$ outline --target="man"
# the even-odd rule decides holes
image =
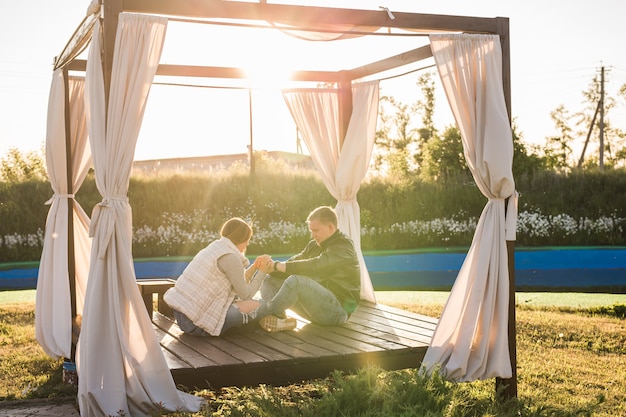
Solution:
[[[312,239],[300,253],[283,262],[269,261],[267,268],[272,275],[265,280],[261,288],[261,295],[266,304],[267,314],[258,323],[265,331],[275,331],[290,330],[296,327],[296,319],[285,317],[285,310],[289,308],[314,323],[325,325],[337,325],[345,323],[357,307],[360,297],[360,270],[358,258],[352,240],[337,228],[337,214],[331,207],[323,206],[317,208],[310,213],[307,220]]]

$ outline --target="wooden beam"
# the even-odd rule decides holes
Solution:
[[[349,78],[353,80],[365,77],[392,69],[419,61],[432,57],[432,51],[430,45],[426,45],[416,49],[397,55],[375,62],[358,67],[348,71]]]
[[[169,64],[161,64],[157,70],[157,75],[166,76],[198,77],[205,78],[242,79],[246,79],[250,77],[242,68],[230,67],[202,66],[173,65]],[[290,80],[297,81],[328,82],[337,82],[340,78],[339,72],[331,71],[296,71],[290,76]]]
[[[482,18],[393,12],[395,19],[391,20],[386,11],[358,10],[260,3],[228,2],[217,0],[181,0],[174,2],[167,0],[104,0],[105,18],[105,44],[107,40],[112,45],[105,47],[104,68],[111,68],[113,49],[117,24],[117,13],[124,11],[150,13],[199,19],[208,18],[227,18],[260,21],[280,22],[294,26],[314,28],[326,28],[330,25],[353,25],[373,27],[379,26],[430,31],[455,31],[501,33],[504,27],[508,27],[508,18]],[[428,58],[432,56],[431,47],[427,45],[413,50],[349,70],[340,76],[340,71],[296,71],[290,79],[294,81],[327,82],[340,82],[342,77],[348,76],[352,80],[368,76]],[[184,76],[195,77],[244,79],[248,76],[239,68],[213,66],[209,67],[173,65],[160,65],[156,75]],[[109,75],[105,69],[105,90],[108,98]],[[81,70],[81,63],[69,67],[74,70]]]
[[[69,71],[85,72],[86,70],[86,65],[87,61],[83,59],[75,59],[69,63],[66,67]]]
[[[200,66],[161,64],[157,69],[156,75],[163,76],[191,77],[200,78],[244,79],[249,77],[243,69],[234,67]],[[340,72],[336,71],[296,71],[290,76],[289,80],[295,81],[316,82],[339,82],[341,78]],[[84,72],[86,69],[86,61],[77,59],[71,62],[67,67],[70,71]]]
[[[418,29],[426,31],[459,31],[471,33],[497,33],[497,20],[493,18],[486,18],[409,13],[391,11],[394,17],[393,21],[385,10],[366,10],[258,3],[211,0],[123,0],[123,11],[202,19],[223,18],[261,22],[269,22],[305,28],[326,28],[330,25],[352,25],[366,27],[385,27],[403,29]]]
[[[201,66],[176,65],[166,64],[162,64],[157,67],[156,75],[165,76],[193,77],[204,78],[215,78],[238,79],[244,79],[248,77],[245,70],[241,68],[229,67]]]

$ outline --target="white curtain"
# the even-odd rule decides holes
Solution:
[[[512,173],[513,146],[511,129],[503,93],[501,48],[498,35],[430,35],[431,47],[441,79],[462,137],[466,161],[478,187],[488,200],[479,220],[471,246],[457,277],[422,364],[422,369],[429,372],[437,367],[450,380],[467,381],[495,377],[510,378],[512,374],[508,343],[508,323],[509,279],[506,240],[515,240],[516,198]],[[510,201],[505,213],[505,199],[510,197]]]
[[[332,24],[328,24],[325,26],[326,32],[319,32],[303,31],[284,26],[275,25],[273,26],[282,31],[286,34],[299,39],[310,41],[332,41],[357,38],[364,36],[368,33],[374,33],[380,28],[378,27]]]
[[[88,235],[89,218],[74,197],[83,182],[91,163],[91,153],[87,140],[84,99],[84,78],[68,77],[68,89],[70,108],[70,123],[71,181],[73,193],[69,193],[66,168],[65,83],[62,69],[57,69],[53,74],[48,109],[46,148],[46,166],[54,196],[46,203],[51,205],[47,217],[44,243],[37,280],[35,321],[36,338],[45,352],[55,359],[60,357],[71,358],[71,341],[72,321],[70,287],[68,268],[68,223],[69,199],[73,200],[73,239],[74,245],[76,297],[76,313],[82,314],[84,297],[89,267],[89,256],[91,241]]]
[[[167,25],[166,18],[123,13],[119,17],[114,53],[108,109],[105,113],[101,57],[100,22],[96,23],[87,66],[86,91],[87,119],[93,155],[97,187],[103,199],[94,209],[90,229],[93,238],[92,255],[80,338],[77,353],[77,367],[79,380],[78,395],[81,416],[107,416],[111,415],[146,416],[154,415],[160,404],[168,411],[197,411],[203,403],[201,399],[177,390],[147,314],[137,286],[131,250],[132,216],[127,194],[135,147],[152,81],[158,65]]]
[[[336,208],[339,223],[338,227],[354,241],[361,268],[361,298],[375,303],[375,296],[371,279],[367,270],[361,250],[360,233],[360,209],[356,196],[369,165],[375,136],[378,111],[379,89],[378,81],[352,85],[352,111],[345,139],[342,146],[342,135],[339,123],[339,90],[324,88],[315,89],[287,90],[283,92],[284,98],[310,152],[315,165],[331,195],[338,201]]]

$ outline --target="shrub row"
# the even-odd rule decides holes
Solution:
[[[320,205],[335,206],[336,202],[315,172],[295,171],[265,163],[258,164],[255,175],[250,175],[245,167],[236,167],[226,171],[201,174],[160,173],[155,176],[132,176],[128,194],[133,211],[134,257],[191,255],[215,238],[222,222],[233,215],[252,221],[255,227],[255,235],[249,248],[250,253],[291,253],[310,238],[304,220],[312,209]],[[476,223],[487,200],[472,182],[452,180],[434,182],[417,179],[403,182],[394,182],[381,178],[371,178],[363,183],[358,194],[361,213],[363,250],[388,250],[436,247],[469,246]],[[579,172],[566,175],[544,172],[517,179],[516,189],[520,192],[517,244],[523,246],[626,245],[625,225],[626,175],[623,171]],[[47,181],[32,181],[0,184],[0,262],[39,260],[48,207],[45,203],[53,193]],[[101,200],[93,176],[89,176],[77,194],[77,200],[88,213]]]

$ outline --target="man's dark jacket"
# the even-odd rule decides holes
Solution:
[[[272,276],[283,279],[291,275],[301,275],[309,277],[320,283],[335,295],[345,310],[349,313],[354,312],[359,302],[360,296],[360,268],[358,259],[352,240],[338,229],[335,233],[318,245],[315,240],[311,240],[301,252],[286,260],[286,273],[274,272]]]

